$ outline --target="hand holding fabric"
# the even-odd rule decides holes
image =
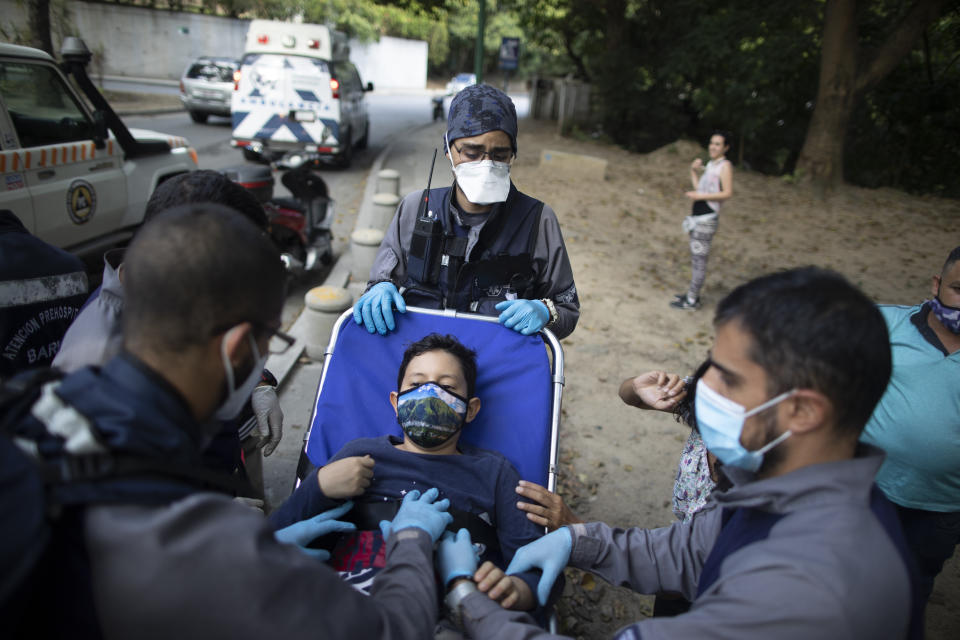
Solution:
[[[462,528],[455,534],[447,531],[441,539],[436,557],[436,563],[444,585],[448,585],[454,579],[460,577],[472,577],[477,570],[478,561],[476,552],[467,529]]]
[[[560,573],[567,564],[572,550],[572,536],[568,528],[564,527],[542,537],[535,541],[518,549],[508,567],[506,573],[512,575],[534,569],[540,569],[542,573],[537,589],[538,600],[542,607],[546,605],[553,585]]]
[[[505,609],[525,610],[534,608],[533,596],[526,582],[515,576],[509,576],[491,561],[485,561],[473,575],[473,579],[477,586],[477,590],[487,594],[489,598],[500,604]]]
[[[317,475],[318,485],[325,496],[335,499],[342,499],[356,496],[362,494],[366,488],[370,486],[373,477],[375,462],[370,455],[345,457],[325,465],[318,470]]]
[[[262,452],[264,457],[268,457],[274,452],[282,437],[283,414],[275,387],[267,385],[259,385],[253,391],[251,397],[251,407],[256,418],[261,439]]]
[[[305,546],[317,538],[330,533],[352,531],[356,529],[355,524],[336,520],[352,508],[353,502],[349,501],[340,506],[321,513],[311,518],[290,525],[274,532],[275,538],[279,542],[298,546],[302,552],[322,560],[330,559],[329,552],[321,549],[310,549]]]
[[[517,299],[500,302],[494,308],[502,312],[498,319],[501,324],[524,335],[530,335],[539,331],[549,322],[550,313],[545,304],[538,300]]]
[[[413,527],[421,529],[430,534],[433,542],[438,540],[448,525],[453,522],[453,516],[446,512],[449,507],[449,499],[436,501],[440,491],[436,488],[431,488],[422,495],[416,490],[411,491],[405,495],[400,508],[392,522],[384,520],[379,523],[384,539],[388,538],[391,532]]]
[[[521,502],[516,503],[517,508],[527,513],[527,518],[539,526],[545,526],[550,532],[565,525],[583,522],[580,518],[576,516],[559,495],[536,483],[520,480],[515,490],[519,494],[533,503]]]
[[[406,309],[405,303],[396,286],[391,282],[379,282],[364,293],[354,306],[353,311],[354,320],[358,325],[363,324],[369,333],[377,332],[381,335],[385,335],[396,328],[392,308],[396,307],[398,312],[405,313]]]

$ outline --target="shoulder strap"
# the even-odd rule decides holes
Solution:
[[[543,201],[538,201],[534,214],[534,218],[528,241],[527,252],[532,258],[535,255],[535,251],[539,234],[540,223],[544,206]]]
[[[101,483],[109,480],[139,476],[151,476],[188,484],[193,490],[202,489],[241,495],[248,488],[245,480],[201,467],[188,466],[126,453],[109,452],[74,455],[64,452],[44,455],[38,452],[51,449],[41,446],[41,440],[57,438],[46,431],[33,431],[29,434],[15,433],[40,396],[45,385],[63,379],[64,373],[56,369],[39,369],[9,380],[0,387],[0,431],[4,436],[30,440],[36,448],[37,454],[30,456],[39,467],[44,485],[48,487],[66,486],[72,483]]]
[[[68,485],[72,483],[87,483],[95,486],[113,480],[144,478],[171,481],[187,485],[181,493],[185,495],[198,490],[205,490],[240,495],[249,490],[246,480],[202,467],[185,466],[161,460],[127,454],[108,453],[77,456],[66,456],[54,461],[45,460],[40,464],[45,485],[53,487]],[[98,501],[85,498],[76,502],[94,502]]]

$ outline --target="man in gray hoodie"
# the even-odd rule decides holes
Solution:
[[[695,389],[696,422],[707,447],[720,460],[733,488],[713,494],[709,504],[690,521],[656,529],[617,529],[598,522],[563,527],[518,551],[507,572],[542,569],[538,595],[546,594],[555,577],[567,565],[590,571],[613,583],[644,592],[677,591],[693,602],[690,612],[671,618],[650,618],[623,628],[617,638],[908,638],[922,635],[922,604],[916,599],[912,565],[892,506],[872,482],[884,455],[877,449],[858,443],[858,438],[888,382],[891,369],[889,341],[882,316],[870,300],[838,274],[810,267],[761,277],[737,288],[719,304],[715,318],[716,338],[707,370]],[[518,613],[505,611],[460,578],[469,559],[462,534],[441,543],[441,571],[449,591],[447,603],[461,618],[471,638],[546,638]]]

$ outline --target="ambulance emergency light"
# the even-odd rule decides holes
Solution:
[[[332,30],[324,25],[285,22],[257,19],[251,22],[246,37],[245,53],[294,55],[298,55],[326,60],[348,59],[349,49],[346,35]]]

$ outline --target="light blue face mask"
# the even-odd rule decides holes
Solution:
[[[740,440],[744,424],[747,418],[775,405],[794,394],[796,390],[787,391],[748,411],[742,406],[721,395],[706,385],[702,378],[697,383],[695,398],[695,417],[698,428],[707,449],[724,464],[755,472],[760,469],[765,453],[785,440],[792,434],[788,430],[756,451],[748,451],[742,445]]]

